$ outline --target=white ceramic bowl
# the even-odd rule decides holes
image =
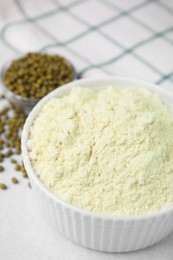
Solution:
[[[24,128],[22,138],[22,151],[24,164],[36,196],[43,210],[43,214],[47,217],[48,222],[58,231],[67,238],[79,244],[92,249],[110,252],[126,252],[141,249],[152,245],[167,236],[173,229],[173,206],[163,209],[155,213],[138,216],[117,216],[101,215],[78,208],[69,204],[54,196],[42,183],[35,174],[30,161],[27,148],[27,143],[30,127],[33,121],[43,104],[49,100],[54,96],[61,96],[76,85],[80,85],[82,87],[94,88],[99,89],[111,85],[114,87],[122,89],[129,87],[139,88],[144,87],[155,93],[157,93],[164,102],[169,105],[173,105],[173,95],[165,90],[153,84],[141,81],[114,77],[108,77],[110,78],[98,79],[87,79],[75,81],[65,85],[55,90],[42,99],[34,108],[27,119]]]

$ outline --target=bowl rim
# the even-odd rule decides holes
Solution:
[[[59,87],[48,94],[40,100],[32,110],[27,118],[23,128],[21,142],[22,156],[24,165],[29,176],[41,189],[49,197],[63,206],[66,210],[69,209],[77,213],[86,217],[90,217],[102,219],[112,221],[133,221],[131,220],[137,221],[154,218],[165,215],[169,213],[173,213],[173,205],[168,206],[156,211],[142,214],[138,215],[114,215],[102,213],[93,212],[73,205],[64,201],[60,198],[53,194],[43,183],[35,173],[30,160],[27,147],[27,143],[29,132],[30,127],[37,114],[41,108],[43,104],[55,96],[61,96],[62,91],[64,96],[64,91],[69,92],[74,86],[80,86],[80,83],[92,83],[100,81],[107,83],[107,86],[109,86],[109,81],[114,81],[115,83],[118,81],[126,83],[129,83],[129,86],[133,86],[133,84],[145,85],[147,89],[148,88],[157,89],[157,93],[159,87],[159,92],[167,95],[173,99],[173,94],[167,90],[160,87],[153,83],[147,81],[135,79],[127,77],[107,76],[109,77],[97,78],[89,78],[76,80]]]

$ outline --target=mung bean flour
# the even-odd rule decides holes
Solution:
[[[132,88],[120,91],[110,87],[98,92],[89,89],[74,87],[70,94],[60,98],[53,98],[42,107],[30,130],[30,138],[28,142],[29,154],[34,170],[44,184],[58,197],[71,204],[87,210],[103,214],[130,215],[137,215],[149,212],[154,212],[173,203],[173,117],[168,109],[157,96],[144,89],[140,89],[136,90]]]

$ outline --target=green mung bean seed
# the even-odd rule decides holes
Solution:
[[[4,168],[1,164],[0,166],[0,172],[3,172],[4,170]]]
[[[5,184],[1,183],[0,184],[0,189],[5,190],[7,189],[7,186]]]
[[[28,53],[27,55],[17,60],[14,60],[8,69],[4,72],[4,82],[7,87],[13,92],[18,95],[29,98],[33,98],[40,99],[51,91],[60,86],[64,84],[73,80],[74,78],[74,69],[64,58],[57,55],[51,55],[40,53]],[[4,130],[0,128],[0,132]]]
[[[14,177],[10,180],[14,183],[17,184],[18,182],[18,180]]]

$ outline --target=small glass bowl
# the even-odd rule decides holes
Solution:
[[[5,85],[4,80],[4,75],[5,71],[9,68],[13,60],[11,61],[7,62],[3,65],[0,73],[1,81],[1,85],[2,93],[5,97],[7,99],[12,103],[21,108],[25,113],[26,114],[28,114],[41,98],[40,99],[32,98],[28,98],[18,95],[13,92]],[[74,72],[74,76],[72,80],[72,81],[76,79],[77,78],[75,69],[71,62],[64,57],[63,57],[68,64],[70,66],[71,66]],[[15,60],[19,59],[26,55],[27,54],[19,56],[18,57],[14,59]],[[56,87],[59,88],[60,86]],[[53,55],[52,53],[51,55]]]

